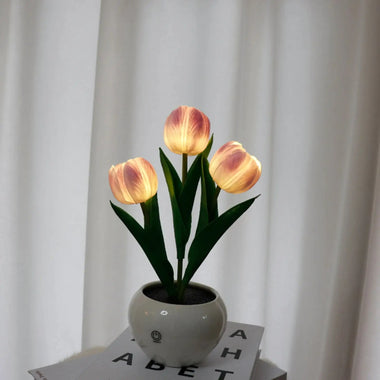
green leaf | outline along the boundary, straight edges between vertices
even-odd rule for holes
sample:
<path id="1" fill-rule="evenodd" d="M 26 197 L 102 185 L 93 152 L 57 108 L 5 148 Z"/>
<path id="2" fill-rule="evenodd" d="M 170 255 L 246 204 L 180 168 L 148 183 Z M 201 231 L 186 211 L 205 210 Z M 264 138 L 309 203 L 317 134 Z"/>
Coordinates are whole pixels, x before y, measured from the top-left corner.
<path id="1" fill-rule="evenodd" d="M 159 148 L 160 160 L 163 170 L 167 184 L 170 196 L 175 196 L 177 200 L 182 190 L 182 182 L 176 170 L 170 161 L 161 148 Z"/>
<path id="2" fill-rule="evenodd" d="M 201 164 L 202 156 L 201 154 L 196 157 L 188 172 L 186 180 L 178 200 L 178 204 L 180 209 L 184 225 L 187 230 L 187 240 L 189 236 L 191 228 L 191 216 L 195 197 L 201 173 Z"/>
<path id="3" fill-rule="evenodd" d="M 184 223 L 183 218 L 178 201 L 179 195 L 182 189 L 182 183 L 175 169 L 169 160 L 160 148 L 160 159 L 163 170 L 167 184 L 169 192 L 171 202 L 173 219 L 174 230 L 177 252 L 177 259 L 183 259 L 185 254 L 185 248 L 190 232 Z"/>
<path id="4" fill-rule="evenodd" d="M 202 153 L 203 156 L 207 158 L 208 158 L 208 156 L 212 147 L 213 143 L 213 134 L 212 134 L 207 146 L 203 152 Z"/>
<path id="5" fill-rule="evenodd" d="M 195 236 L 197 236 L 204 227 L 208 225 L 209 221 L 208 206 L 207 200 L 208 198 L 207 194 L 207 190 L 204 173 L 204 160 L 202 160 L 202 165 L 201 186 L 201 196 L 199 212 L 198 223 Z"/>
<path id="6" fill-rule="evenodd" d="M 145 229 L 128 213 L 119 207 L 110 202 L 111 206 L 116 214 L 135 238 L 143 250 L 161 282 L 171 297 L 175 296 L 174 277 L 174 272 L 172 267 L 167 258 L 159 217 L 157 195 L 156 195 L 145 203 L 147 212 L 149 214 L 146 229 Z"/>
<path id="7" fill-rule="evenodd" d="M 145 252 L 145 248 L 146 244 L 145 242 L 146 238 L 146 233 L 143 227 L 129 214 L 125 211 L 119 207 L 115 205 L 110 201 L 111 206 L 116 214 L 128 229 L 130 232 L 132 234 L 143 249 Z"/>
<path id="8" fill-rule="evenodd" d="M 204 158 L 204 165 L 202 171 L 203 169 L 204 180 L 205 184 L 204 185 L 206 189 L 206 193 L 208 209 L 208 213 L 209 223 L 218 217 L 218 206 L 217 199 L 218 193 L 216 185 L 209 172 L 209 165 L 208 161 Z"/>
<path id="9" fill-rule="evenodd" d="M 216 188 L 215 184 L 209 172 L 209 164 L 207 158 L 203 157 L 202 161 L 201 180 L 201 201 L 200 206 L 198 223 L 196 233 L 197 234 L 207 225 L 212 221 L 218 217 L 217 197 Z"/>
<path id="10" fill-rule="evenodd" d="M 189 249 L 188 264 L 184 275 L 182 287 L 185 287 L 189 282 L 198 268 L 203 262 L 211 250 L 219 239 L 236 220 L 250 207 L 258 196 L 256 196 L 229 209 L 216 219 L 215 219 L 201 230 L 195 237 Z"/>
<path id="11" fill-rule="evenodd" d="M 187 178 L 180 195 L 179 202 L 181 211 L 184 218 L 186 218 L 191 214 L 198 184 L 201 177 L 202 166 L 202 162 L 203 158 L 207 158 L 211 148 L 213 141 L 213 135 L 210 139 L 208 144 L 204 151 L 197 155 L 187 174 Z"/>
<path id="12" fill-rule="evenodd" d="M 155 237 L 154 242 L 163 252 L 166 252 L 159 213 L 159 209 L 158 200 L 157 194 L 142 204 L 142 207 L 147 210 L 147 218 L 145 218 L 145 223 L 144 228 L 147 233 L 151 234 Z"/>
<path id="13" fill-rule="evenodd" d="M 167 184 L 171 201 L 173 220 L 175 238 L 177 251 L 177 258 L 181 260 L 185 257 L 185 247 L 190 236 L 192 220 L 191 219 L 195 196 L 201 174 L 202 158 L 208 156 L 213 142 L 213 137 L 211 137 L 205 150 L 196 157 L 187 174 L 185 183 L 183 185 L 176 170 L 160 147 L 159 151 L 161 163 Z"/>

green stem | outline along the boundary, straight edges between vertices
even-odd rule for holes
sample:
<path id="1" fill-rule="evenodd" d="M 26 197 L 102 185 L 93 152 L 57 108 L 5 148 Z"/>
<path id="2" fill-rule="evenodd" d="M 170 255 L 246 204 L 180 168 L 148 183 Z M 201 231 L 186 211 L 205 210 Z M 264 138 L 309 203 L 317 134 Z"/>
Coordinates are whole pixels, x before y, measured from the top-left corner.
<path id="1" fill-rule="evenodd" d="M 183 281 L 182 276 L 183 278 L 183 259 L 179 257 L 177 267 L 177 280 L 178 302 L 182 302 L 183 295 L 183 291 L 180 290 L 184 287 L 182 285 Z M 186 181 L 187 177 L 188 167 L 188 154 L 184 153 L 182 155 L 182 185 L 184 185 Z M 183 251 L 180 255 L 176 255 L 183 258 L 184 253 Z M 184 252 L 184 248 L 183 246 L 183 250 Z"/>
<path id="2" fill-rule="evenodd" d="M 140 204 L 144 217 L 144 228 L 147 229 L 147 228 L 150 224 L 150 216 L 149 209 L 146 204 L 147 203 L 144 202 L 140 203 Z"/>
<path id="3" fill-rule="evenodd" d="M 185 287 L 183 283 L 183 281 L 177 289 L 178 289 L 178 300 L 181 304 L 183 302 Z"/>
<path id="4" fill-rule="evenodd" d="M 177 276 L 177 285 L 178 289 L 180 288 L 182 284 L 183 268 L 183 259 L 178 259 Z"/>
<path id="5" fill-rule="evenodd" d="M 213 216 L 213 218 L 217 216 L 218 201 L 218 197 L 220 193 L 221 189 L 218 185 L 215 190 L 214 196 L 211 199 L 210 209 L 209 210 Z"/>
<path id="6" fill-rule="evenodd" d="M 182 183 L 184 184 L 186 180 L 187 176 L 188 160 L 188 155 L 185 153 L 183 153 L 182 156 Z"/>

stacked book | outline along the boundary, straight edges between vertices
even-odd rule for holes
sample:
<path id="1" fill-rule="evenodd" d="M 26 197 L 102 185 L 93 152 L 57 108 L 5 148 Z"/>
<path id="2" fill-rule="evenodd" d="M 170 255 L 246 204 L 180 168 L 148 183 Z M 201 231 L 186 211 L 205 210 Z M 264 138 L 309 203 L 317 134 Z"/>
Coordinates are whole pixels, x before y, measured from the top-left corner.
<path id="1" fill-rule="evenodd" d="M 287 376 L 284 371 L 267 361 L 260 359 L 260 344 L 264 330 L 264 327 L 232 322 L 227 322 L 227 328 L 221 340 L 215 348 L 201 364 L 180 368 L 166 367 L 147 358 L 135 342 L 128 327 L 107 349 L 100 353 L 83 356 L 53 365 L 28 371 L 37 380 L 166 380 L 183 379 L 184 377 L 204 380 L 286 380 Z"/>

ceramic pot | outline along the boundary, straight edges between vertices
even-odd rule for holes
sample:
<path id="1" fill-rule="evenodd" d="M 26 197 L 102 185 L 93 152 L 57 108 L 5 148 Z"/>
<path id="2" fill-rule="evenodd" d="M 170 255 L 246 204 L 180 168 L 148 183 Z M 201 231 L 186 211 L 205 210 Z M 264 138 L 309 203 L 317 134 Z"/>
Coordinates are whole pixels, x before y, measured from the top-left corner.
<path id="1" fill-rule="evenodd" d="M 192 365 L 201 362 L 212 350 L 216 346 L 225 330 L 227 317 L 225 304 L 217 292 L 213 289 L 202 284 L 190 283 L 189 292 L 191 289 L 207 293 L 210 297 L 205 303 L 185 304 L 172 304 L 152 299 L 150 290 L 162 287 L 158 281 L 144 285 L 136 292 L 129 305 L 129 323 L 134 337 L 141 348 L 150 359 L 170 367 L 180 367 Z"/>

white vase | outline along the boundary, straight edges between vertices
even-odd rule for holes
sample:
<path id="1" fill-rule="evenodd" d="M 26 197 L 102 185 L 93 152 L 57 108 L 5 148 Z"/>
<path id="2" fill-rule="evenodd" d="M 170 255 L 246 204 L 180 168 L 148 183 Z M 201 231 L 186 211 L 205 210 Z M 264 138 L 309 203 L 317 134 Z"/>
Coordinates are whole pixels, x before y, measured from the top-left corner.
<path id="1" fill-rule="evenodd" d="M 190 283 L 190 289 L 200 290 L 209 294 L 212 299 L 204 303 L 190 304 L 174 304 L 158 301 L 147 296 L 150 290 L 161 287 L 159 281 L 143 285 L 134 295 L 129 306 L 129 323 L 137 343 L 149 358 L 159 363 L 172 367 L 180 367 L 192 365 L 201 362 L 212 350 L 216 346 L 225 330 L 227 318 L 226 308 L 224 302 L 215 290 L 202 284 Z"/>

